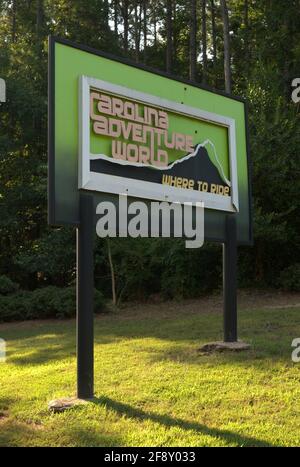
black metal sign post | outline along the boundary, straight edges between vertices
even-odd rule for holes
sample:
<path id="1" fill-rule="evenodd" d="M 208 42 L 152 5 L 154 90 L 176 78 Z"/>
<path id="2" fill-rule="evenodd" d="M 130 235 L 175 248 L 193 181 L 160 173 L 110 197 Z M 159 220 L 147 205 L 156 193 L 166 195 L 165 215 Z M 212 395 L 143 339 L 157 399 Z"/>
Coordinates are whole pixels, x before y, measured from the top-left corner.
<path id="1" fill-rule="evenodd" d="M 223 283 L 224 305 L 224 342 L 237 342 L 237 234 L 236 215 L 226 215 L 226 241 L 223 245 Z"/>
<path id="2" fill-rule="evenodd" d="M 94 278 L 93 255 L 94 225 L 93 196 L 88 194 L 80 193 L 80 224 L 77 230 L 77 331 L 77 397 L 81 399 L 89 399 L 93 397 L 94 393 L 94 313 Z"/>

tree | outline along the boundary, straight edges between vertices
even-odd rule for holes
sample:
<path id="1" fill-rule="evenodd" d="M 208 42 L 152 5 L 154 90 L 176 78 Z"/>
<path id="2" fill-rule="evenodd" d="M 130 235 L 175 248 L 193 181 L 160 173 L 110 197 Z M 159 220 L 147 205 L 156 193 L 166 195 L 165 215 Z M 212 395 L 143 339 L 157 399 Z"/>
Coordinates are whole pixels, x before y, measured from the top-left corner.
<path id="1" fill-rule="evenodd" d="M 135 61 L 138 62 L 139 60 L 140 45 L 141 37 L 141 21 L 142 9 L 140 4 L 136 1 L 135 3 L 134 10 L 134 32 L 135 52 Z"/>
<path id="2" fill-rule="evenodd" d="M 166 0 L 167 11 L 166 14 L 166 26 L 167 40 L 166 61 L 166 71 L 170 73 L 172 71 L 173 51 L 173 44 L 172 17 L 172 13 L 173 1 L 171 0 Z"/>
<path id="3" fill-rule="evenodd" d="M 245 60 L 248 67 L 249 61 L 249 45 L 248 41 L 249 29 L 249 1 L 247 0 L 245 0 L 244 13 L 244 17 L 245 35 Z"/>
<path id="4" fill-rule="evenodd" d="M 143 3 L 143 34 L 144 46 L 143 55 L 144 63 L 148 62 L 147 61 L 147 30 L 148 30 L 147 26 L 148 16 L 147 14 L 148 0 L 143 0 L 142 5 Z"/>
<path id="5" fill-rule="evenodd" d="M 226 92 L 230 94 L 232 85 L 231 82 L 231 75 L 230 52 L 230 42 L 229 25 L 229 21 L 228 10 L 226 0 L 221 0 L 221 7 L 223 23 L 224 39 L 224 66 L 225 84 L 225 88 Z"/>
<path id="6" fill-rule="evenodd" d="M 213 63 L 214 69 L 215 69 L 217 61 L 217 47 L 216 28 L 216 19 L 215 4 L 214 0 L 211 0 L 211 19 L 212 31 L 211 31 L 213 51 Z"/>
<path id="7" fill-rule="evenodd" d="M 38 0 L 37 3 L 36 25 L 36 29 L 37 35 L 39 38 L 42 32 L 44 16 L 44 7 L 43 0 Z"/>
<path id="8" fill-rule="evenodd" d="M 206 83 L 207 79 L 207 38 L 206 17 L 206 0 L 201 0 L 202 12 L 202 17 L 201 15 L 202 23 L 202 54 L 203 68 L 203 72 L 202 79 L 203 83 Z"/>
<path id="9" fill-rule="evenodd" d="M 190 3 L 190 58 L 190 80 L 195 81 L 196 77 L 196 47 L 197 23 L 196 4 L 196 0 L 191 0 Z"/>
<path id="10" fill-rule="evenodd" d="M 118 0 L 114 0 L 113 5 L 113 12 L 114 28 L 114 32 L 116 37 L 118 37 L 118 21 L 119 17 Z"/>
<path id="11" fill-rule="evenodd" d="M 12 30 L 11 34 L 12 38 L 12 42 L 15 42 L 16 38 L 16 23 L 17 5 L 17 0 L 13 0 L 12 3 Z"/>
<path id="12" fill-rule="evenodd" d="M 130 16 L 129 9 L 129 1 L 127 0 L 123 0 L 121 3 L 121 9 L 123 20 L 123 26 L 124 30 L 123 35 L 123 45 L 125 53 L 129 52 L 128 51 L 129 45 L 129 14 Z"/>

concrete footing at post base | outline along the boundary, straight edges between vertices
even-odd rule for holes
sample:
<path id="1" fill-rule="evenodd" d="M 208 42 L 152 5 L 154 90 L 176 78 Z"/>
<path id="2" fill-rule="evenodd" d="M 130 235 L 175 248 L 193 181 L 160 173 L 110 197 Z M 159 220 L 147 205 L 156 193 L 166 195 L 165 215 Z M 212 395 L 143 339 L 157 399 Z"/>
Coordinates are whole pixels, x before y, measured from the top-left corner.
<path id="1" fill-rule="evenodd" d="M 199 352 L 204 354 L 206 353 L 221 352 L 225 352 L 230 351 L 237 352 L 249 350 L 251 348 L 250 344 L 241 341 L 233 342 L 215 341 L 217 342 L 213 342 L 205 344 L 198 349 Z"/>
<path id="2" fill-rule="evenodd" d="M 86 404 L 90 401 L 82 399 L 79 399 L 75 397 L 71 397 L 69 398 L 64 398 L 52 400 L 48 403 L 48 409 L 52 412 L 57 413 L 65 411 L 77 406 Z"/>

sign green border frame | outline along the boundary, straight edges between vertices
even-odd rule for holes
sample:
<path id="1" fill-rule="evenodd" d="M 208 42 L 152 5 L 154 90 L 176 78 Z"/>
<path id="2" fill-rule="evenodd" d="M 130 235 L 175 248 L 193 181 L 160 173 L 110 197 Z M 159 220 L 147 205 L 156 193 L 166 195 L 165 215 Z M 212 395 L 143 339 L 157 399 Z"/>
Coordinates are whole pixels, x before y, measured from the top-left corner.
<path id="1" fill-rule="evenodd" d="M 56 52 L 56 45 L 60 45 L 68 47 L 124 65 L 171 80 L 174 82 L 185 85 L 184 89 L 190 88 L 194 88 L 233 100 L 242 103 L 244 107 L 245 125 L 245 133 L 247 160 L 247 181 L 248 213 L 246 222 L 247 228 L 247 232 L 244 227 L 239 232 L 239 217 L 240 213 L 235 214 L 237 217 L 237 229 L 238 243 L 245 245 L 253 245 L 252 218 L 251 172 L 249 149 L 247 105 L 244 99 L 201 85 L 177 77 L 164 72 L 159 71 L 143 65 L 137 64 L 127 59 L 118 58 L 111 55 L 86 46 L 76 44 L 68 40 L 50 36 L 49 39 L 49 51 L 48 116 L 49 125 L 48 130 L 48 149 L 49 165 L 48 188 L 48 219 L 50 225 L 68 225 L 79 226 L 79 215 L 75 215 L 72 219 L 65 220 L 57 214 L 56 203 L 56 179 L 57 175 L 56 168 L 56 134 L 55 123 L 56 115 Z M 208 230 L 205 235 L 205 240 L 225 243 L 225 214 L 218 211 L 212 211 L 206 210 L 206 217 L 208 224 L 213 219 L 216 228 Z M 93 197 L 100 201 L 101 198 L 97 192 Z M 115 195 L 108 195 L 108 198 L 116 200 Z M 79 200 L 79 191 L 76 184 L 77 195 Z M 79 213 L 79 202 L 77 210 Z M 80 74 L 84 74 L 83 69 Z M 107 194 L 102 194 L 102 198 Z M 216 215 L 218 218 L 216 223 Z"/>

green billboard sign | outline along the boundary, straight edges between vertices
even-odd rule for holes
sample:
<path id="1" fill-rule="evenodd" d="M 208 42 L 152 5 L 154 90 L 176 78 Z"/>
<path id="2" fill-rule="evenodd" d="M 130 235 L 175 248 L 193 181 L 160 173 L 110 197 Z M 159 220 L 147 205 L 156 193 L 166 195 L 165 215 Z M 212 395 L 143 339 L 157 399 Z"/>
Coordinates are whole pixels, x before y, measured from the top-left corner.
<path id="1" fill-rule="evenodd" d="M 237 239 L 240 244 L 249 244 L 252 240 L 249 162 L 247 147 L 247 126 L 245 104 L 243 100 L 197 86 L 193 83 L 187 82 L 61 39 L 50 38 L 49 55 L 49 223 L 55 225 L 78 225 L 79 215 L 79 192 L 84 189 L 93 194 L 95 204 L 105 198 L 117 202 L 117 195 L 126 194 L 131 199 L 155 200 L 185 203 L 203 202 L 205 207 L 205 239 L 224 242 L 226 234 L 225 219 L 227 214 L 235 214 L 237 223 Z"/>

